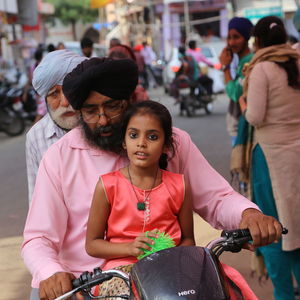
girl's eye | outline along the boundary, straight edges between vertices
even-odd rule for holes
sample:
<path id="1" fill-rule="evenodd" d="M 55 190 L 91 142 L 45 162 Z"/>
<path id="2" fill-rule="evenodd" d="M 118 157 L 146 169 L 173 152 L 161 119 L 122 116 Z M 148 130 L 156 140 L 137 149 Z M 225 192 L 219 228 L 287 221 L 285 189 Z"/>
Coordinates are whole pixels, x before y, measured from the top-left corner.
<path id="1" fill-rule="evenodd" d="M 155 134 L 151 134 L 148 136 L 149 140 L 154 141 L 158 139 L 158 136 Z"/>
<path id="2" fill-rule="evenodd" d="M 137 137 L 137 133 L 134 132 L 130 132 L 129 135 L 129 137 L 133 139 Z"/>

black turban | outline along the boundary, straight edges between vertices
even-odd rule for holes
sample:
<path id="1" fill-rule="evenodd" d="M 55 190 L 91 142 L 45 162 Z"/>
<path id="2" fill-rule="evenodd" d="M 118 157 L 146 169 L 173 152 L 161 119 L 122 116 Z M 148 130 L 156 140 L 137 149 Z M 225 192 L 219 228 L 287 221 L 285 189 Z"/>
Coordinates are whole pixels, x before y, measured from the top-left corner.
<path id="1" fill-rule="evenodd" d="M 76 110 L 80 109 L 92 90 L 111 98 L 120 100 L 124 99 L 128 100 L 136 88 L 138 81 L 138 68 L 135 62 L 129 59 L 115 60 L 108 58 L 92 58 L 82 62 L 65 77 L 63 83 L 63 92 L 66 97 L 73 108 Z"/>

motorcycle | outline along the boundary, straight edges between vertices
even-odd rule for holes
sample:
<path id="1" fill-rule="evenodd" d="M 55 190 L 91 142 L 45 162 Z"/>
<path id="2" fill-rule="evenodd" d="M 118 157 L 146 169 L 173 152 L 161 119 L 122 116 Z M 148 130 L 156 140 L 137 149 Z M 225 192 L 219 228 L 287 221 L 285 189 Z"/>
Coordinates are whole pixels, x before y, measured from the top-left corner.
<path id="1" fill-rule="evenodd" d="M 204 109 L 209 116 L 213 111 L 213 106 L 214 96 L 204 84 L 199 82 L 193 82 L 185 75 L 179 75 L 175 81 L 175 85 L 177 86 L 180 105 L 180 115 L 184 115 L 183 114 L 185 110 L 187 117 L 191 117 L 195 116 L 197 109 Z M 205 79 L 203 81 L 205 84 Z"/>
<path id="2" fill-rule="evenodd" d="M 210 242 L 206 247 L 190 246 L 175 247 L 159 251 L 148 256 L 135 263 L 129 275 L 117 269 L 103 271 L 99 268 L 95 268 L 93 272 L 85 272 L 78 278 L 72 281 L 73 290 L 55 299 L 60 300 L 67 299 L 77 292 L 81 292 L 87 295 L 93 299 L 105 299 L 106 296 L 97 296 L 93 294 L 93 288 L 98 285 L 113 278 L 121 278 L 129 288 L 129 294 L 109 296 L 106 298 L 111 298 L 115 297 L 123 299 L 138 300 L 157 300 L 161 299 L 168 300 L 191 300 L 195 299 L 200 300 L 226 300 L 233 299 L 240 300 L 244 299 L 243 292 L 225 273 L 221 263 L 220 264 L 219 257 L 224 251 L 239 252 L 244 244 L 252 240 L 249 230 L 246 229 L 233 230 L 223 231 L 220 237 Z M 283 228 L 282 234 L 287 234 L 287 229 Z"/>
<path id="3" fill-rule="evenodd" d="M 15 136 L 19 135 L 23 133 L 26 127 L 25 122 L 19 111 L 22 106 L 21 102 L 19 101 L 12 102 L 10 98 L 7 97 L 7 92 L 8 94 L 9 88 L 6 87 L 8 86 L 2 86 L 0 89 L 0 131 L 4 131 L 7 135 L 11 136 Z"/>
<path id="4" fill-rule="evenodd" d="M 36 114 L 37 106 L 35 98 L 35 90 L 31 87 L 27 87 L 28 78 L 26 74 L 18 69 L 11 69 L 1 78 L 0 85 L 0 104 L 1 108 L 0 121 L 0 130 L 1 130 L 12 136 L 18 135 L 23 133 L 25 129 L 26 125 L 26 120 L 31 122 L 35 120 Z M 26 101 L 23 101 L 24 97 L 26 92 Z"/>

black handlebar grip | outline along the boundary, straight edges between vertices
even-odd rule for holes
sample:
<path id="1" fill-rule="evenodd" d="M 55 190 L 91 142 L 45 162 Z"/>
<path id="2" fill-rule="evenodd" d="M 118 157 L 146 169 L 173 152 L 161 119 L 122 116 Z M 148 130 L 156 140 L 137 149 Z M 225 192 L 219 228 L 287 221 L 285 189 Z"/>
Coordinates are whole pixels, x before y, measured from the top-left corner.
<path id="1" fill-rule="evenodd" d="M 77 288 L 82 285 L 82 282 L 80 278 L 77 278 L 72 281 L 72 285 L 73 289 Z"/>

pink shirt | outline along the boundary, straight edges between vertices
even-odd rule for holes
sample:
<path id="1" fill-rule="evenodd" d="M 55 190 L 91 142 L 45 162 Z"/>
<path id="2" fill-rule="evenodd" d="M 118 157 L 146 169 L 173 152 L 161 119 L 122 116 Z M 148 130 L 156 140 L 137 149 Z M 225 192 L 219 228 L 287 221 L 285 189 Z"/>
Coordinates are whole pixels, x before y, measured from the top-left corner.
<path id="1" fill-rule="evenodd" d="M 201 52 L 201 49 L 198 48 L 194 50 L 193 49 L 189 49 L 185 52 L 188 54 L 194 57 L 194 58 L 198 64 L 201 62 L 202 62 L 212 67 L 213 65 L 213 63 L 208 60 Z"/>
<path id="2" fill-rule="evenodd" d="M 112 172 L 101 177 L 110 206 L 110 214 L 108 220 L 106 238 L 109 242 L 120 243 L 131 242 L 143 231 L 144 223 L 145 222 L 144 232 L 157 229 L 170 235 L 173 239 L 176 245 L 180 244 L 181 240 L 181 230 L 178 218 L 179 213 L 184 200 L 185 190 L 183 175 L 162 170 L 162 180 L 161 184 L 150 190 L 143 190 L 132 185 L 128 179 L 119 171 Z M 108 260 L 105 265 L 105 269 L 110 269 L 122 265 L 132 264 L 137 261 L 136 257 L 132 256 Z M 147 214 L 147 210 L 143 211 L 137 209 L 137 201 L 144 202 L 146 195 L 149 199 L 149 217 Z M 144 216 L 148 217 L 146 223 L 144 219 Z"/>
<path id="3" fill-rule="evenodd" d="M 102 260 L 88 256 L 85 250 L 85 240 L 87 219 L 94 189 L 100 175 L 122 168 L 128 164 L 127 159 L 111 153 L 91 148 L 85 141 L 79 128 L 75 128 L 50 147 L 41 161 L 37 177 L 32 203 L 30 207 L 24 231 L 24 241 L 22 247 L 22 255 L 25 263 L 33 276 L 32 286 L 38 288 L 39 282 L 60 271 L 68 271 L 77 276 L 84 271 L 90 271 L 95 267 L 103 264 Z M 173 172 L 184 174 L 185 179 L 189 181 L 192 190 L 194 210 L 216 228 L 223 228 L 230 229 L 237 228 L 240 222 L 242 211 L 250 207 L 257 208 L 256 205 L 234 191 L 224 178 L 215 171 L 209 164 L 192 141 L 187 133 L 174 127 L 175 138 L 178 144 L 177 154 L 169 163 L 168 169 Z"/>

